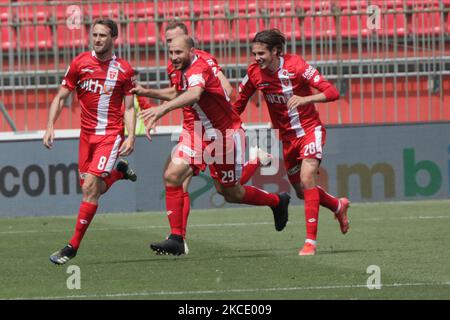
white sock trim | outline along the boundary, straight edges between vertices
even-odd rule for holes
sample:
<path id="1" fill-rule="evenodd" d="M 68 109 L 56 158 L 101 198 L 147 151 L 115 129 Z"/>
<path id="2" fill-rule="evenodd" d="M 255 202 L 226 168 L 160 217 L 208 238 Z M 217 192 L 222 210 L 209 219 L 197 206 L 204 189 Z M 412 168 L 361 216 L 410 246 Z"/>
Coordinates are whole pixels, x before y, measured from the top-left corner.
<path id="1" fill-rule="evenodd" d="M 338 214 L 340 212 L 341 208 L 341 202 L 338 198 L 338 206 L 336 212 L 335 210 L 335 214 Z"/>
<path id="2" fill-rule="evenodd" d="M 315 240 L 310 239 L 306 239 L 305 242 L 305 243 L 309 243 L 315 245 L 316 246 L 317 245 L 317 241 Z"/>

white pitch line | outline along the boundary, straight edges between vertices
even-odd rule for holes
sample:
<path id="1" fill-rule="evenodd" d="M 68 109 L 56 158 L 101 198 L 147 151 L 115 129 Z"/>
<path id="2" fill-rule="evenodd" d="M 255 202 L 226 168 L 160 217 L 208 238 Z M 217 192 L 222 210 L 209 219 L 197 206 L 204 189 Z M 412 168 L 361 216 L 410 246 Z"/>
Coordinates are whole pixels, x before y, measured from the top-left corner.
<path id="1" fill-rule="evenodd" d="M 175 296 L 179 295 L 218 294 L 241 293 L 264 292 L 291 291 L 322 290 L 345 289 L 358 289 L 363 288 L 368 289 L 368 286 L 364 284 L 357 284 L 355 285 L 334 285 L 320 286 L 298 287 L 274 288 L 264 288 L 242 289 L 216 290 L 183 291 L 167 291 L 145 292 L 115 293 L 104 293 L 81 295 L 53 296 L 43 297 L 45 296 L 34 297 L 0 298 L 0 300 L 37 300 L 70 299 L 75 299 L 106 298 L 117 298 L 143 296 Z M 430 286 L 450 286 L 450 281 L 445 282 L 431 283 L 403 283 L 381 284 L 381 288 L 392 287 Z"/>
<path id="2" fill-rule="evenodd" d="M 190 224 L 188 228 L 217 227 L 243 227 L 265 225 L 270 225 L 274 222 L 250 222 L 248 223 L 233 223 L 211 224 Z M 384 218 L 368 218 L 357 220 L 362 222 L 367 221 L 381 221 L 404 220 L 422 220 L 445 219 L 449 219 L 450 215 L 446 216 L 412 216 L 406 217 Z M 113 231 L 128 230 L 151 229 L 159 229 L 163 228 L 165 229 L 169 226 L 165 225 L 154 226 L 151 225 L 147 226 L 141 226 L 119 227 L 93 227 L 88 230 L 101 231 Z M 51 230 L 22 230 L 0 231 L 0 235 L 17 234 L 40 233 L 44 233 L 67 232 L 69 229 L 53 229 Z M 303 224 L 300 222 L 289 222 L 290 225 L 295 224 Z"/>

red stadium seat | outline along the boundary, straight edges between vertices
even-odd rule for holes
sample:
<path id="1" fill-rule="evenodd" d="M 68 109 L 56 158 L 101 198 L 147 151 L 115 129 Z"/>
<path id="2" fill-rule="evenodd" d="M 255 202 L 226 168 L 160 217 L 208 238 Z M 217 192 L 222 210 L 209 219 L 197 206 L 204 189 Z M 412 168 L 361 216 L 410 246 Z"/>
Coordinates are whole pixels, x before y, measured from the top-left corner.
<path id="1" fill-rule="evenodd" d="M 9 48 L 16 48 L 17 41 L 16 40 L 16 33 L 14 29 L 14 28 L 8 26 L 2 23 L 0 27 L 0 38 L 2 49 L 3 50 L 9 50 Z"/>
<path id="2" fill-rule="evenodd" d="M 242 42 L 247 40 L 252 41 L 256 33 L 264 29 L 263 19 L 257 19 L 253 18 L 249 19 L 240 18 L 238 19 L 234 19 L 232 25 L 232 31 L 233 39 L 237 39 Z"/>
<path id="3" fill-rule="evenodd" d="M 17 16 L 20 21 L 47 21 L 48 19 L 51 15 L 51 6 L 40 6 L 42 5 L 37 6 L 33 5 L 28 6 L 21 5 L 23 6 L 14 7 L 13 9 L 16 13 Z"/>
<path id="4" fill-rule="evenodd" d="M 446 30 L 447 34 L 450 34 L 450 13 L 447 17 Z"/>
<path id="5" fill-rule="evenodd" d="M 186 18 L 190 16 L 190 5 L 189 1 L 181 1 L 183 2 L 175 1 L 159 1 L 158 4 L 158 12 L 160 16 L 167 18 L 182 17 L 186 17 Z"/>
<path id="6" fill-rule="evenodd" d="M 388 9 L 398 7 L 402 7 L 403 5 L 403 0 L 371 0 L 369 1 L 368 1 L 367 5 L 375 5 L 379 6 L 381 10 Z"/>
<path id="7" fill-rule="evenodd" d="M 275 13 L 283 12 L 287 13 L 292 11 L 291 10 L 292 4 L 290 0 L 260 0 L 258 3 L 258 9 L 267 10 L 270 12 Z"/>
<path id="8" fill-rule="evenodd" d="M 132 3 L 127 3 L 126 2 L 124 11 L 125 15 L 129 18 L 140 18 L 147 17 L 151 18 L 155 16 L 155 10 L 153 2 L 130 2 Z"/>
<path id="9" fill-rule="evenodd" d="M 14 9 L 16 9 L 16 13 L 20 23 L 18 29 L 18 38 L 17 38 L 20 48 L 25 49 L 48 49 L 52 47 L 53 43 L 51 28 L 47 23 L 51 13 L 51 6 L 19 6 Z"/>
<path id="10" fill-rule="evenodd" d="M 318 11 L 316 12 L 312 11 L 308 11 L 307 15 L 304 19 L 303 24 L 303 28 L 304 36 L 308 39 L 314 38 L 319 38 L 336 37 L 336 31 L 335 22 L 333 16 L 331 16 L 329 11 Z"/>
<path id="11" fill-rule="evenodd" d="M 257 0 L 249 0 L 245 1 L 237 0 L 230 0 L 229 2 L 229 6 L 230 12 L 235 13 L 241 14 L 244 13 L 252 13 L 256 12 L 257 6 Z"/>
<path id="12" fill-rule="evenodd" d="M 13 10 L 12 12 L 11 8 L 5 7 L 0 7 L 0 22 L 5 22 L 9 20 L 11 21 L 13 16 Z"/>
<path id="13" fill-rule="evenodd" d="M 94 20 L 100 18 L 108 18 L 117 19 L 120 15 L 120 11 L 124 9 L 117 3 L 94 3 L 96 4 L 91 4 L 87 6 L 86 5 L 84 9 L 86 13 L 86 14 Z"/>
<path id="14" fill-rule="evenodd" d="M 227 9 L 229 9 L 231 5 L 228 4 L 228 1 L 218 0 L 192 0 L 194 13 L 196 15 L 204 16 L 207 15 L 223 14 L 227 13 Z M 187 8 L 188 12 L 190 12 L 189 3 L 189 1 L 187 1 Z"/>
<path id="15" fill-rule="evenodd" d="M 342 37 L 347 37 L 356 38 L 360 36 L 366 36 L 371 33 L 369 29 L 368 29 L 366 21 L 367 21 L 366 8 L 362 8 L 358 9 L 350 10 L 345 9 L 342 11 L 343 15 L 341 17 L 341 27 Z M 346 15 L 350 13 L 352 15 Z"/>
<path id="16" fill-rule="evenodd" d="M 269 23 L 269 28 L 276 28 L 283 32 L 288 40 L 292 39 L 292 35 L 294 35 L 295 39 L 301 39 L 301 34 L 300 19 L 296 18 L 286 17 L 282 18 L 270 18 Z"/>
<path id="17" fill-rule="evenodd" d="M 27 25 L 19 27 L 19 32 L 18 41 L 22 49 L 36 49 L 34 48 L 43 49 L 48 49 L 53 46 L 53 42 L 51 28 L 48 26 L 40 24 L 36 25 L 31 26 Z"/>
<path id="18" fill-rule="evenodd" d="M 326 11 L 330 10 L 330 1 L 307 0 L 295 0 L 294 8 L 299 8 L 301 9 L 305 12 L 310 11 Z"/>
<path id="19" fill-rule="evenodd" d="M 200 20 L 197 25 L 196 36 L 200 41 L 205 43 L 225 41 L 231 38 L 232 35 L 229 20 L 223 19 L 219 19 L 211 20 L 205 19 L 207 20 Z M 208 18 L 210 16 L 204 16 L 204 18 Z"/>
<path id="20" fill-rule="evenodd" d="M 59 48 L 75 47 L 76 48 L 85 47 L 89 46 L 89 36 L 85 26 L 80 24 L 79 28 L 70 28 L 65 24 L 61 24 L 56 26 L 56 32 L 57 44 Z"/>
<path id="21" fill-rule="evenodd" d="M 156 44 L 157 39 L 156 32 L 155 22 L 139 22 L 135 23 L 131 21 L 128 25 L 128 32 L 126 32 L 124 38 L 128 40 L 125 42 L 130 44 L 130 46 L 139 45 L 139 46 L 152 45 Z"/>
<path id="22" fill-rule="evenodd" d="M 439 34 L 444 31 L 443 25 L 441 23 L 441 14 L 438 12 L 416 12 L 412 14 L 412 19 L 411 30 L 413 34 L 418 35 L 424 35 Z M 429 8 L 435 10 L 438 8 Z M 418 9 L 420 8 L 415 8 Z"/>
<path id="23" fill-rule="evenodd" d="M 342 10 L 350 10 L 357 9 L 361 7 L 366 7 L 367 5 L 367 1 L 355 0 L 332 0 L 331 3 Z"/>
<path id="24" fill-rule="evenodd" d="M 406 32 L 407 24 L 406 17 L 404 13 L 395 13 L 395 10 L 389 10 L 381 15 L 381 29 L 376 31 L 377 33 L 386 34 L 389 36 L 393 36 L 396 34 L 399 36 L 404 36 Z"/>

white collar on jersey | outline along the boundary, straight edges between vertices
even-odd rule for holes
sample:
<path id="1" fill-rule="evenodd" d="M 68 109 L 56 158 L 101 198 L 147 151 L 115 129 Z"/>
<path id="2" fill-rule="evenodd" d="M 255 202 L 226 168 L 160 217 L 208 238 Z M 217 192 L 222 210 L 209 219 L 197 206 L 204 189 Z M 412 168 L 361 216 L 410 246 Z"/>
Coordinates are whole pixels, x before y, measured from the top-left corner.
<path id="1" fill-rule="evenodd" d="M 91 55 L 101 61 L 104 61 L 99 59 L 98 58 L 94 50 L 92 50 L 91 54 L 93 54 Z M 113 53 L 111 58 L 112 60 L 116 60 L 117 58 L 115 54 Z M 109 60 L 104 60 L 107 61 Z"/>
<path id="2" fill-rule="evenodd" d="M 281 56 L 279 57 L 280 61 L 279 70 L 281 70 L 283 68 L 284 64 L 284 58 Z"/>
<path id="3" fill-rule="evenodd" d="M 194 59 L 192 60 L 191 65 L 197 61 L 198 59 L 198 55 L 195 55 Z"/>

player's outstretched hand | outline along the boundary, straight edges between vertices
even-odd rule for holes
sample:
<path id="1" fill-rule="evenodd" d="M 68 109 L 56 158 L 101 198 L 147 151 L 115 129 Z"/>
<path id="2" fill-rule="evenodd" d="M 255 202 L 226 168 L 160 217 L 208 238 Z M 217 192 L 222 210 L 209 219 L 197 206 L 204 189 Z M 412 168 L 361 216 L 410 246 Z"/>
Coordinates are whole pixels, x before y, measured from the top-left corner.
<path id="1" fill-rule="evenodd" d="M 52 129 L 47 129 L 44 135 L 43 140 L 43 144 L 46 148 L 50 149 L 53 147 L 54 135 L 54 130 Z"/>
<path id="2" fill-rule="evenodd" d="M 140 84 L 136 84 L 136 86 L 130 90 L 130 93 L 140 96 L 141 96 L 145 95 L 146 89 L 142 86 Z"/>
<path id="3" fill-rule="evenodd" d="M 122 145 L 119 151 L 119 155 L 122 156 L 127 156 L 131 154 L 134 150 L 135 138 L 134 136 L 128 136 L 127 138 Z"/>
<path id="4" fill-rule="evenodd" d="M 295 108 L 309 103 L 309 100 L 305 97 L 293 95 L 289 100 L 288 99 L 287 105 L 289 109 Z"/>

